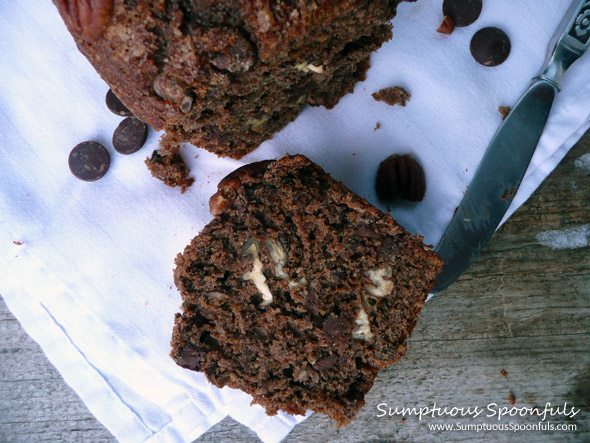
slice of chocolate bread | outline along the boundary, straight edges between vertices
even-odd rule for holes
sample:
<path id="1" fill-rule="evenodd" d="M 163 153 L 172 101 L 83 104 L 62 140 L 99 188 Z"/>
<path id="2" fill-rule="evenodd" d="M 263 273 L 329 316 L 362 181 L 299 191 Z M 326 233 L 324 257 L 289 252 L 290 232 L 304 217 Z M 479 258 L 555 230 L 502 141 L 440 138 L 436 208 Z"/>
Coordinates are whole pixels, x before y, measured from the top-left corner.
<path id="1" fill-rule="evenodd" d="M 158 130 L 166 129 L 165 147 L 188 142 L 220 155 L 240 158 L 295 118 L 306 104 L 333 107 L 342 95 L 352 90 L 354 83 L 364 77 L 371 53 L 391 37 L 390 20 L 394 17 L 399 0 L 165 0 L 53 0 L 81 51 L 127 107 L 140 119 Z"/>
<path id="2" fill-rule="evenodd" d="M 210 202 L 211 212 L 216 216 L 176 259 L 175 280 L 183 298 L 182 313 L 176 315 L 171 356 L 180 366 L 204 372 L 210 382 L 219 387 L 228 386 L 246 391 L 272 415 L 279 410 L 302 415 L 308 410 L 325 413 L 340 424 L 348 423 L 364 403 L 364 398 L 379 371 L 397 360 L 406 352 L 406 341 L 415 325 L 419 312 L 443 262 L 422 243 L 422 237 L 408 233 L 392 219 L 333 179 L 319 167 L 303 156 L 287 156 L 280 160 L 255 163 L 238 169 L 221 181 Z"/>

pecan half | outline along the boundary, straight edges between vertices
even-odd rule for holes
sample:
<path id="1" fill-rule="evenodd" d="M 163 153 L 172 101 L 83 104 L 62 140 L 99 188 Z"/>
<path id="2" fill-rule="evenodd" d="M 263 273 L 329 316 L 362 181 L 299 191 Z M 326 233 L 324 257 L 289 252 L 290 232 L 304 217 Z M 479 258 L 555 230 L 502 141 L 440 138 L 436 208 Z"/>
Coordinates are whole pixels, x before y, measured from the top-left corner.
<path id="1" fill-rule="evenodd" d="M 57 6 L 60 13 L 69 30 L 74 36 L 82 39 L 88 42 L 94 42 L 100 37 L 109 18 L 113 9 L 114 0 L 57 0 Z"/>
<path id="2" fill-rule="evenodd" d="M 426 185 L 424 172 L 422 168 L 413 157 L 407 154 L 403 155 L 394 154 L 383 161 L 380 165 L 377 174 L 375 186 L 378 197 L 382 200 L 388 201 L 392 201 L 400 198 L 415 202 L 420 201 L 424 198 L 426 190 Z"/>
<path id="3" fill-rule="evenodd" d="M 210 199 L 209 204 L 211 214 L 214 216 L 220 215 L 232 206 L 232 194 L 246 181 L 250 179 L 259 177 L 265 172 L 268 166 L 274 160 L 265 160 L 245 165 L 235 170 L 222 179 L 217 186 L 218 190 Z"/>
<path id="4" fill-rule="evenodd" d="M 154 80 L 153 87 L 156 94 L 163 99 L 171 101 L 175 103 L 181 103 L 185 96 L 184 91 L 182 87 L 178 85 L 178 81 L 175 77 L 165 73 L 160 73 Z"/>
<path id="5" fill-rule="evenodd" d="M 245 165 L 235 170 L 230 173 L 220 181 L 218 185 L 218 189 L 224 188 L 229 185 L 235 187 L 234 182 L 236 178 L 238 180 L 238 184 L 246 180 L 250 177 L 255 178 L 261 176 L 266 170 L 269 164 L 273 162 L 273 160 L 264 160 Z"/>

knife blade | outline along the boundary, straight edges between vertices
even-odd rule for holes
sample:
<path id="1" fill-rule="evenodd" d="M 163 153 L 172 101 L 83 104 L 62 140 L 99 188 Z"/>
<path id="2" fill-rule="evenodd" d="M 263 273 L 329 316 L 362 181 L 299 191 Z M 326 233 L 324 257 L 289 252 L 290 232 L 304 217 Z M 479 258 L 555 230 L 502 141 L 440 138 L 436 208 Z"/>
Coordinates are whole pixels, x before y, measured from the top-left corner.
<path id="1" fill-rule="evenodd" d="M 551 42 L 547 59 L 539 75 L 534 78 L 531 84 L 499 128 L 488 147 L 471 183 L 435 251 L 446 262 L 431 293 L 436 294 L 449 286 L 466 270 L 488 242 L 499 225 L 516 194 L 537 146 L 549 117 L 554 100 L 560 90 L 559 84 L 564 73 L 587 50 L 590 43 L 590 0 L 577 0 L 572 2 Z"/>

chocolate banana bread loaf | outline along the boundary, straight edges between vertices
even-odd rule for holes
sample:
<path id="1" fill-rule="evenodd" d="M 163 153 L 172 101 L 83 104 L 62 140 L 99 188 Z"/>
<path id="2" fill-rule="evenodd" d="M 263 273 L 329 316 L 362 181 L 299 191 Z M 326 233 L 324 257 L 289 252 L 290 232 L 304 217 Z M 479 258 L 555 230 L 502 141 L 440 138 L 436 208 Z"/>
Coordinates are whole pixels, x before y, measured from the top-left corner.
<path id="1" fill-rule="evenodd" d="M 153 0 L 54 0 L 78 47 L 125 105 L 140 119 L 158 130 L 167 130 L 163 146 L 168 147 L 188 142 L 220 155 L 238 158 L 255 148 L 295 118 L 306 104 L 333 107 L 342 95 L 352 90 L 354 83 L 364 77 L 371 53 L 391 37 L 390 21 L 400 0 Z"/>
<path id="2" fill-rule="evenodd" d="M 378 372 L 404 355 L 407 339 L 415 326 L 418 315 L 442 265 L 441 259 L 424 245 L 420 236 L 409 234 L 389 216 L 353 193 L 304 156 L 287 156 L 280 160 L 255 163 L 238 169 L 220 182 L 217 193 L 211 198 L 210 209 L 215 217 L 176 259 L 175 280 L 183 298 L 182 313 L 176 314 L 171 356 L 180 366 L 205 373 L 209 381 L 219 387 L 228 386 L 245 391 L 271 415 L 281 410 L 294 414 L 303 414 L 308 410 L 325 413 L 340 424 L 347 424 L 362 406 Z"/>

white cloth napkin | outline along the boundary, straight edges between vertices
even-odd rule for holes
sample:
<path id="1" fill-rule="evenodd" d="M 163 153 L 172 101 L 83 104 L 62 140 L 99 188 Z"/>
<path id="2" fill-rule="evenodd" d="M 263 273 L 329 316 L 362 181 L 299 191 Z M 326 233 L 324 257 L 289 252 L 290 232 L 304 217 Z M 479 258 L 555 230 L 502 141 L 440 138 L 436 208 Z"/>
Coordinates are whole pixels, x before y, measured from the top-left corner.
<path id="1" fill-rule="evenodd" d="M 368 76 L 332 110 L 308 107 L 295 122 L 240 161 L 220 158 L 192 146 L 183 151 L 197 183 L 183 195 L 152 178 L 142 162 L 157 146 L 158 134 L 152 133 L 144 150 L 130 156 L 118 155 L 111 146 L 111 134 L 121 119 L 107 111 L 103 99 L 108 88 L 76 48 L 50 0 L 25 0 L 17 2 L 0 1 L 0 129 L 0 291 L 7 305 L 96 417 L 122 442 L 190 442 L 228 414 L 253 430 L 266 442 L 280 441 L 303 417 L 267 417 L 260 406 L 249 406 L 250 397 L 238 391 L 210 387 L 203 375 L 177 367 L 168 356 L 174 315 L 182 301 L 171 280 L 174 256 L 209 222 L 208 201 L 220 178 L 243 163 L 295 153 L 305 154 L 370 202 L 378 204 L 373 185 L 378 163 L 392 153 L 412 153 L 424 167 L 428 186 L 425 200 L 419 204 L 401 203 L 391 207 L 391 214 L 410 231 L 424 235 L 428 243 L 436 244 L 461 199 L 490 140 L 501 121 L 498 105 L 513 105 L 542 64 L 550 38 L 570 0 L 486 0 L 479 21 L 448 36 L 435 32 L 442 19 L 440 0 L 426 0 L 401 4 L 395 21 L 394 38 L 374 55 Z M 587 55 L 567 76 L 544 135 L 510 212 L 524 202 L 590 125 L 590 60 Z M 75 179 L 68 169 L 67 158 L 72 147 L 85 139 L 104 143 L 111 155 L 111 167 L 105 178 L 90 184 Z M 512 53 L 505 63 L 493 69 L 479 65 L 470 57 L 469 41 L 477 29 L 493 25 L 503 28 L 512 39 Z M 375 102 L 370 94 L 386 86 L 403 86 L 413 95 L 406 108 Z"/>

